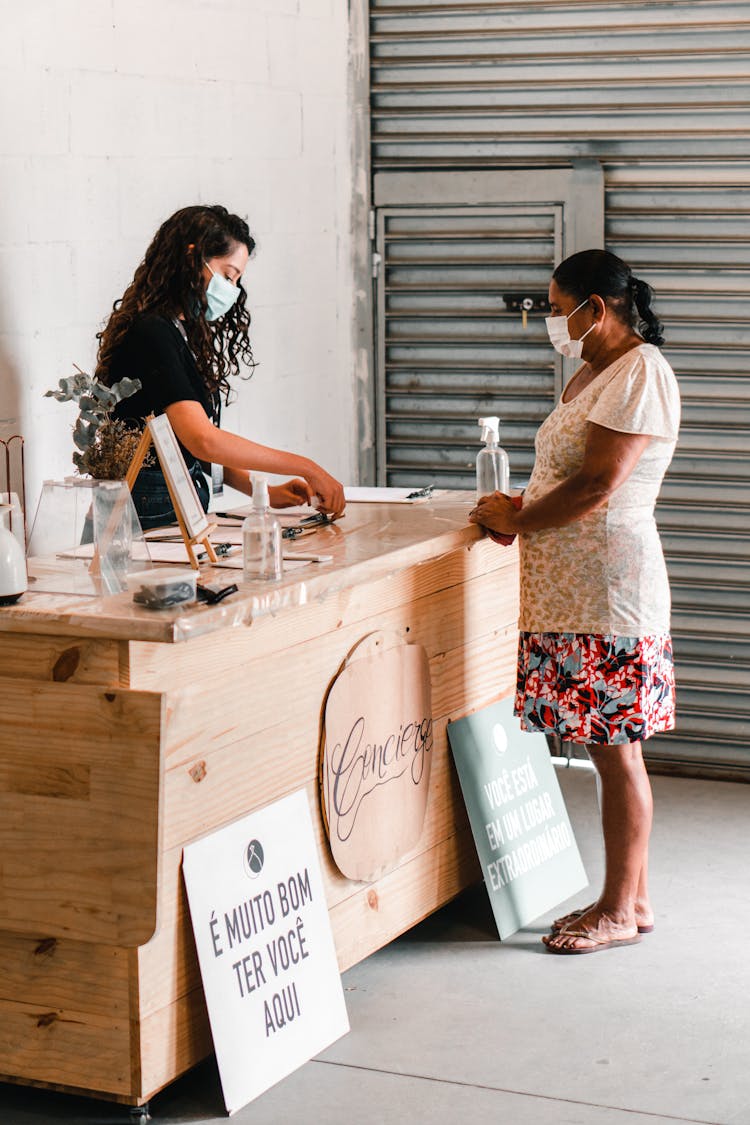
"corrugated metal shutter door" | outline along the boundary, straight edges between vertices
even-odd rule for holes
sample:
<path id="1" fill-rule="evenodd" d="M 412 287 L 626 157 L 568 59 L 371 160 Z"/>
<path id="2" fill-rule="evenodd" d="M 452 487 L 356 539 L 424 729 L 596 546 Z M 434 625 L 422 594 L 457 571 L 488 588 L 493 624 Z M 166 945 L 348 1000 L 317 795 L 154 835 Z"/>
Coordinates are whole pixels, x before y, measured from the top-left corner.
<path id="1" fill-rule="evenodd" d="M 560 242 L 561 208 L 532 211 L 476 207 L 452 209 L 381 209 L 379 213 L 385 330 L 379 371 L 383 371 L 381 417 L 385 417 L 380 461 L 388 484 L 474 488 L 474 464 L 479 445 L 478 417 L 497 414 L 501 420 L 501 442 L 511 458 L 514 481 L 527 478 L 532 468 L 534 433 L 554 403 L 556 365 L 537 318 L 522 328 L 520 315 L 506 311 L 502 295 L 523 289 L 544 293 Z"/>
<path id="2" fill-rule="evenodd" d="M 750 339 L 747 326 L 750 290 L 750 4 L 708 1 L 649 3 L 639 0 L 500 3 L 373 0 L 371 4 L 373 166 L 380 179 L 389 172 L 423 171 L 426 177 L 450 169 L 528 169 L 529 183 L 544 169 L 568 167 L 581 156 L 598 159 L 604 169 L 606 244 L 653 284 L 668 338 L 665 351 L 680 380 L 684 406 L 683 432 L 658 511 L 673 589 L 673 622 L 680 691 L 678 732 L 647 744 L 650 758 L 718 769 L 750 769 L 750 576 L 750 486 L 747 451 L 750 446 Z M 386 215 L 380 219 L 387 270 L 394 284 L 382 311 L 389 358 L 407 362 L 407 340 L 425 313 L 402 302 L 400 250 L 418 232 L 389 227 Z M 513 360 L 512 386 L 530 352 L 503 344 L 504 321 L 471 315 L 465 328 L 450 312 L 443 334 L 487 364 L 469 364 L 487 390 L 498 346 Z M 452 478 L 446 462 L 464 438 L 463 424 L 437 418 L 446 403 L 426 390 L 412 397 L 407 427 L 426 438 L 422 450 L 447 484 Z M 400 389 L 386 397 L 389 474 L 400 475 L 405 420 L 397 417 L 406 401 Z M 436 239 L 430 252 L 451 277 L 460 240 Z M 525 467 L 531 434 L 521 426 L 506 443 Z M 538 373 L 545 367 L 534 327 L 528 338 Z M 539 381 L 535 410 L 549 400 Z"/>
<path id="3" fill-rule="evenodd" d="M 715 0 L 604 0 L 516 0 L 512 2 L 371 0 L 371 56 L 373 167 L 379 169 L 566 165 L 572 156 L 596 156 L 601 160 L 661 159 L 669 148 L 702 160 L 746 157 L 750 76 L 750 12 L 747 2 L 722 3 Z"/>
<path id="4" fill-rule="evenodd" d="M 750 580 L 750 525 L 748 503 L 750 495 L 750 335 L 747 328 L 750 305 L 750 196 L 746 184 L 734 183 L 726 168 L 710 182 L 705 169 L 683 168 L 679 180 L 673 167 L 620 167 L 609 170 L 606 213 L 607 246 L 649 279 L 659 296 L 659 308 L 666 325 L 666 354 L 679 376 L 683 398 L 683 423 L 680 441 L 657 511 L 672 586 L 674 635 L 680 687 L 679 740 L 683 754 L 691 759 L 747 763 L 750 716 Z M 654 748 L 668 750 L 672 739 L 655 741 Z"/>

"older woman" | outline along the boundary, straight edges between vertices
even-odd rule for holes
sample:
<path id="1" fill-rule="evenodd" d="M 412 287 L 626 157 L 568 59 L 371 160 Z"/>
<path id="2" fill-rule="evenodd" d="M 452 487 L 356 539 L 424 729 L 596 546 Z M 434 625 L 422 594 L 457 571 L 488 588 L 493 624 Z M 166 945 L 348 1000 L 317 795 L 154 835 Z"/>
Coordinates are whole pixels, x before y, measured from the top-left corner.
<path id="1" fill-rule="evenodd" d="M 679 424 L 679 392 L 673 371 L 660 352 L 661 327 L 651 308 L 651 289 L 620 259 L 607 251 L 588 250 L 566 259 L 555 269 L 549 289 L 551 312 L 547 325 L 552 345 L 564 355 L 584 360 L 536 436 L 536 464 L 520 510 L 502 493 L 482 497 L 469 518 L 492 532 L 521 537 L 521 616 L 516 711 L 525 730 L 555 732 L 564 740 L 585 744 L 599 777 L 606 864 L 604 886 L 597 902 L 556 921 L 544 941 L 550 953 L 583 954 L 636 942 L 654 927 L 647 881 L 647 853 L 653 802 L 640 746 L 645 738 L 674 727 L 674 693 L 669 586 L 654 515 L 655 501 L 674 450 Z"/>

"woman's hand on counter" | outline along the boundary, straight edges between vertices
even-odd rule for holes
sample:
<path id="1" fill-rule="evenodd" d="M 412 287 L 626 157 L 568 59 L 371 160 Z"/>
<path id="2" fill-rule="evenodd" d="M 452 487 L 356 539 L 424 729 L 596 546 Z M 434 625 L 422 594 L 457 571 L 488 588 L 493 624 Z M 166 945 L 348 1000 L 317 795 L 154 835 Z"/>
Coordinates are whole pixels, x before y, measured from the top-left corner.
<path id="1" fill-rule="evenodd" d="M 495 541 L 506 545 L 512 542 L 519 530 L 518 512 L 522 505 L 522 496 L 511 497 L 498 491 L 480 498 L 476 506 L 469 514 L 469 521 L 478 525 L 488 532 Z"/>
<path id="2" fill-rule="evenodd" d="M 307 481 L 299 478 L 295 478 L 277 485 L 269 485 L 269 499 L 271 508 L 283 508 L 310 504 L 315 494 L 314 490 Z"/>
<path id="3" fill-rule="evenodd" d="M 319 498 L 315 505 L 319 510 L 334 517 L 342 515 L 346 505 L 343 485 L 332 477 L 319 465 L 312 463 L 304 475 L 313 492 Z"/>

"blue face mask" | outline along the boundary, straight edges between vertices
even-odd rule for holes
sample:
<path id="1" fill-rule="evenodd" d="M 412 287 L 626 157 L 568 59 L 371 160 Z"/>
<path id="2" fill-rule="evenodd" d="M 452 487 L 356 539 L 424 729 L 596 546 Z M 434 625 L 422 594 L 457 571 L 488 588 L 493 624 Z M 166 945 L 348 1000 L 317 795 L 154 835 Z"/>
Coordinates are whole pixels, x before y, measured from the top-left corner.
<path id="1" fill-rule="evenodd" d="M 215 321 L 226 313 L 234 304 L 239 296 L 239 288 L 223 276 L 214 272 L 206 261 L 205 263 L 212 275 L 206 290 L 207 307 L 205 315 L 209 322 Z"/>

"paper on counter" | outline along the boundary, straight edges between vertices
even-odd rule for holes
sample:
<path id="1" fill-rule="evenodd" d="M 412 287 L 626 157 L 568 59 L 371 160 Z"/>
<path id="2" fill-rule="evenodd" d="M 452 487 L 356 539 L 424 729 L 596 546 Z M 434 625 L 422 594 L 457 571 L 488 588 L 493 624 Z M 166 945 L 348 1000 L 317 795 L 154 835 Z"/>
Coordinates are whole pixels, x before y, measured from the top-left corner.
<path id="1" fill-rule="evenodd" d="M 405 487 L 395 487 L 345 486 L 344 495 L 347 503 L 421 503 L 433 498 L 447 495 L 450 490 L 444 489 L 434 489 L 428 497 L 421 496 L 410 498 L 411 494 L 420 490 L 417 486 Z M 308 505 L 300 505 L 293 507 L 273 510 L 274 516 L 282 520 L 286 518 L 296 521 L 315 512 L 315 507 Z M 218 526 L 223 529 L 228 525 L 236 525 L 250 510 L 249 506 L 234 510 L 226 515 L 217 517 Z"/>
<path id="2" fill-rule="evenodd" d="M 413 492 L 420 490 L 415 487 L 389 487 L 346 486 L 344 492 L 347 503 L 365 502 L 370 503 L 421 503 L 439 496 L 445 495 L 448 490 L 434 489 L 429 496 L 412 497 Z"/>
<path id="3" fill-rule="evenodd" d="M 243 570 L 243 560 L 241 555 L 236 557 L 220 558 L 216 563 L 210 564 L 214 567 L 237 570 Z M 290 560 L 285 557 L 283 561 L 283 568 L 284 572 L 301 568 L 312 564 L 309 559 L 296 560 Z"/>
<path id="4" fill-rule="evenodd" d="M 210 565 L 236 570 L 242 570 L 243 564 L 241 527 L 222 526 L 221 530 L 210 537 L 215 549 L 221 544 L 229 544 L 229 553 L 220 555 L 217 562 Z M 181 538 L 170 541 L 160 541 L 159 532 L 156 530 L 147 537 L 152 562 L 183 563 L 188 561 L 186 548 Z M 283 559 L 285 569 L 296 569 L 318 560 L 307 555 L 298 559 L 284 554 Z M 198 543 L 194 546 L 198 557 L 202 562 L 205 553 Z M 320 561 L 329 561 L 332 556 L 320 555 Z"/>

